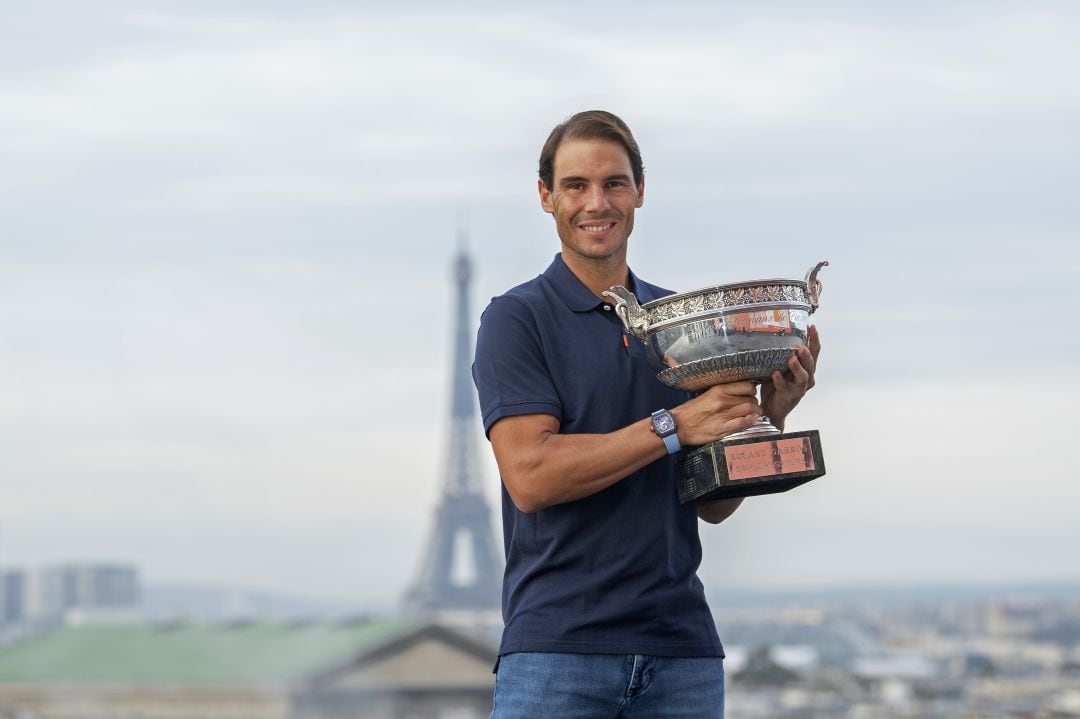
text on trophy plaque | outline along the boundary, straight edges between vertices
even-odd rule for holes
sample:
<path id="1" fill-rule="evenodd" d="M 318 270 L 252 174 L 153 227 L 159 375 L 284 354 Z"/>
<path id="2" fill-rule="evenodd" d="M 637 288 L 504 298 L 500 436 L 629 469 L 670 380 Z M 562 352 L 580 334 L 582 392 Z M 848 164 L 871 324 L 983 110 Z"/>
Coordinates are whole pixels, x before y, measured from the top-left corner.
<path id="1" fill-rule="evenodd" d="M 814 456 L 809 438 L 804 437 L 777 439 L 725 447 L 724 451 L 729 480 L 741 480 L 813 470 L 815 469 Z"/>

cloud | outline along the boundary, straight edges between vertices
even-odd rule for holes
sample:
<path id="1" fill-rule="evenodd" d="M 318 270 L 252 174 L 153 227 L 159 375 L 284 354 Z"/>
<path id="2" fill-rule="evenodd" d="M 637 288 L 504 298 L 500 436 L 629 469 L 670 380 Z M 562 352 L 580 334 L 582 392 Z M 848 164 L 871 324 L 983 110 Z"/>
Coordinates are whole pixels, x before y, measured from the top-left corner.
<path id="1" fill-rule="evenodd" d="M 774 141 L 785 133 L 819 133 L 830 147 L 861 140 L 868 144 L 890 135 L 952 136 L 962 129 L 989 132 L 1010 122 L 1048 114 L 1076 115 L 1080 96 L 1062 91 L 1077 54 L 1059 17 L 1035 12 L 953 18 L 943 25 L 916 28 L 831 20 L 727 19 L 705 13 L 698 24 L 671 17 L 644 26 L 622 21 L 599 33 L 524 14 L 399 16 L 361 13 L 274 18 L 144 15 L 111 20 L 111 27 L 146 33 L 161 43 L 141 43 L 0 85 L 1 117 L 9 187 L 28 170 L 39 188 L 69 176 L 78 161 L 86 174 L 111 171 L 140 157 L 165 158 L 164 172 L 150 188 L 131 188 L 198 208 L 190 190 L 204 181 L 220 203 L 244 187 L 266 207 L 398 198 L 417 177 L 417 159 L 429 158 L 415 192 L 426 197 L 446 190 L 447 166 L 466 173 L 463 186 L 474 186 L 471 170 L 496 171 L 495 186 L 511 171 L 496 160 L 559 118 L 550 108 L 562 104 L 566 112 L 595 103 L 623 105 L 645 135 L 673 145 L 728 153 L 736 141 Z M 191 168 L 177 167 L 177 151 L 189 156 Z M 591 48 L 588 64 L 576 59 L 585 45 Z M 679 132 L 666 137 L 677 109 Z M 250 207 L 241 193 L 238 210 Z M 806 181 L 789 191 L 805 193 Z"/>

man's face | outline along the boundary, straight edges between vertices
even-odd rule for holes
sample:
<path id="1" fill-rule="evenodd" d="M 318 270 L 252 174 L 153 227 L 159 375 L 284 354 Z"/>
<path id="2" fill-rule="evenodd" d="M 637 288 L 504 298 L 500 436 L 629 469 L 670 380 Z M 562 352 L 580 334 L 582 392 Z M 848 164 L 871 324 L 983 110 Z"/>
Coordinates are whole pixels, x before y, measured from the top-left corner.
<path id="1" fill-rule="evenodd" d="M 565 252 L 594 260 L 625 259 L 626 242 L 633 229 L 634 210 L 642 206 L 644 187 L 634 185 L 632 170 L 626 149 L 619 143 L 601 139 L 588 140 L 570 139 L 561 143 L 553 160 L 553 189 L 549 191 L 540 181 L 539 192 L 543 209 L 555 217 L 558 232 Z"/>

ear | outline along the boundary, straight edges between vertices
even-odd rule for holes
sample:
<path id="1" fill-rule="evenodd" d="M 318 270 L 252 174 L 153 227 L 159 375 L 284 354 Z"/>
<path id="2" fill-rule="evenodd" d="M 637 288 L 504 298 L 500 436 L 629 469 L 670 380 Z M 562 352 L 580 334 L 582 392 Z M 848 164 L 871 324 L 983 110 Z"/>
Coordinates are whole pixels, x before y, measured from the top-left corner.
<path id="1" fill-rule="evenodd" d="M 645 188 L 645 181 L 643 176 L 638 186 L 638 195 L 635 207 L 640 209 L 643 205 Z"/>
<path id="2" fill-rule="evenodd" d="M 538 180 L 538 189 L 541 205 L 545 212 L 550 214 L 554 214 L 553 193 L 547 189 L 542 180 Z"/>

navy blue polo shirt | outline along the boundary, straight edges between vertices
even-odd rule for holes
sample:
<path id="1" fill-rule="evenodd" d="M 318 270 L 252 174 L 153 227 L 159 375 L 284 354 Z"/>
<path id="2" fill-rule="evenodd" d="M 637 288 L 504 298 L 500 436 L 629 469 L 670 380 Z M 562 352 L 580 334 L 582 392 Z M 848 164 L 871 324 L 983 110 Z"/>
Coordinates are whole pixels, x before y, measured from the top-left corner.
<path id="1" fill-rule="evenodd" d="M 527 514 L 517 509 L 503 486 L 502 509 L 506 564 L 503 592 L 504 630 L 499 655 L 523 651 L 674 656 L 724 656 L 697 572 L 701 557 L 696 508 L 678 503 L 673 458 L 667 455 L 594 495 Z M 647 417 L 656 409 L 677 407 L 691 395 L 663 386 L 646 359 L 643 345 L 630 335 L 624 344 L 624 330 L 611 304 L 596 297 L 574 276 L 558 254 L 544 274 L 493 299 L 482 316 L 473 370 L 486 432 L 502 417 L 541 413 L 556 416 L 563 434 L 612 432 Z M 631 272 L 631 284 L 641 302 L 672 293 L 639 280 Z"/>

